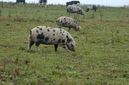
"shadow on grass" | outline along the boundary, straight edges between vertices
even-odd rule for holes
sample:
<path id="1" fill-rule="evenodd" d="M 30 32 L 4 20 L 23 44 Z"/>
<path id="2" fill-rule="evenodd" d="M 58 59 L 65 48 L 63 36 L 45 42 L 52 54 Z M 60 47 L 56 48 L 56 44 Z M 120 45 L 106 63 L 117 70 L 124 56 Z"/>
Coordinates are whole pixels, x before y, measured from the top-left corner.
<path id="1" fill-rule="evenodd" d="M 28 50 L 27 48 L 23 47 L 19 47 L 19 49 L 17 50 L 23 51 L 29 53 L 37 53 L 39 51 L 33 50 Z"/>

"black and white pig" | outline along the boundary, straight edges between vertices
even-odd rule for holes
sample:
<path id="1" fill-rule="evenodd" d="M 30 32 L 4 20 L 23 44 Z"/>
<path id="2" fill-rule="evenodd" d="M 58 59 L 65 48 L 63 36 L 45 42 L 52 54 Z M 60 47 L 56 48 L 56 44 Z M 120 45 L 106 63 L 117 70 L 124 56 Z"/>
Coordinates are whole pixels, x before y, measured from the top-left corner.
<path id="1" fill-rule="evenodd" d="M 57 26 L 58 24 L 60 28 L 64 27 L 68 27 L 70 31 L 71 27 L 72 28 L 77 31 L 79 31 L 81 28 L 80 23 L 76 20 L 70 17 L 62 16 L 60 17 L 56 20 Z"/>
<path id="2" fill-rule="evenodd" d="M 56 53 L 58 46 L 58 45 L 66 49 L 71 51 L 75 51 L 75 42 L 74 38 L 70 35 L 71 34 L 63 29 L 57 28 L 52 28 L 44 26 L 38 26 L 30 30 L 29 39 L 29 44 L 28 49 L 31 49 L 32 45 L 35 44 L 37 48 L 38 48 L 40 44 L 53 45 L 54 45 L 55 51 Z"/>
<path id="3" fill-rule="evenodd" d="M 85 15 L 84 10 L 79 6 L 72 4 L 74 5 L 68 5 L 67 8 L 67 13 L 71 14 L 69 13 L 75 13 L 81 15 Z"/>

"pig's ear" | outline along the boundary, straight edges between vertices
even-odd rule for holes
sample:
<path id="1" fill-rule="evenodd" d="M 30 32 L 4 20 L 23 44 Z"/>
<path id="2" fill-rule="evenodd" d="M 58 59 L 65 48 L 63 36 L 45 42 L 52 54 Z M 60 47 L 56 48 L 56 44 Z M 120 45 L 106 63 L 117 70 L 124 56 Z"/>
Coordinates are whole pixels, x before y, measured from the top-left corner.
<path id="1" fill-rule="evenodd" d="M 66 35 L 67 41 L 68 43 L 72 41 L 72 39 L 71 39 L 67 36 Z"/>
<path id="2" fill-rule="evenodd" d="M 72 41 L 72 39 L 68 38 L 67 41 L 68 43 Z"/>

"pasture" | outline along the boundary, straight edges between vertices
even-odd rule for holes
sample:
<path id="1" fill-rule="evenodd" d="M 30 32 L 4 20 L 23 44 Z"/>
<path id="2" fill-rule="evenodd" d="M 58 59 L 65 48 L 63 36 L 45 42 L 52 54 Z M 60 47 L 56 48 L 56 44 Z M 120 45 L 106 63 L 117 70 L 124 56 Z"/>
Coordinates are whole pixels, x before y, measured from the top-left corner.
<path id="1" fill-rule="evenodd" d="M 59 47 L 57 52 L 54 52 L 54 46 L 44 45 L 40 45 L 40 51 L 37 51 L 36 47 L 32 45 L 32 50 L 27 52 L 28 42 L 28 37 L 30 29 L 36 26 L 40 25 L 44 25 L 53 27 L 57 27 L 55 20 L 62 15 L 67 16 L 69 15 L 66 12 L 66 6 L 57 5 L 51 5 L 46 8 L 36 5 L 28 5 L 4 4 L 4 6 L 0 5 L 0 85 L 129 85 L 129 9 L 123 8 L 111 8 L 107 7 L 101 8 L 95 13 L 93 15 L 93 11 L 89 11 L 89 12 L 85 14 L 85 17 L 81 16 L 79 18 L 82 29 L 78 32 L 71 30 L 69 31 L 75 39 L 77 45 L 76 52 L 70 52 L 60 47 Z"/>

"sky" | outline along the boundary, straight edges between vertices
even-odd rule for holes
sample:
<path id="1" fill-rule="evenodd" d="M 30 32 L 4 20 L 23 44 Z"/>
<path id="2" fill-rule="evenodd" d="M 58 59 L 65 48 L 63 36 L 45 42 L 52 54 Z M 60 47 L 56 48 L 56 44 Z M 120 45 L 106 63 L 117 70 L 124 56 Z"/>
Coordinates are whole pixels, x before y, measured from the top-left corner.
<path id="1" fill-rule="evenodd" d="M 81 4 L 92 4 L 99 5 L 112 6 L 116 7 L 119 6 L 117 7 L 125 5 L 129 5 L 129 0 L 79 0 Z M 48 4 L 64 4 L 69 1 L 72 1 L 70 0 L 48 0 Z M 38 3 L 39 0 L 26 0 L 27 3 Z M 14 2 L 17 0 L 0 0 L 1 1 L 10 2 Z"/>

